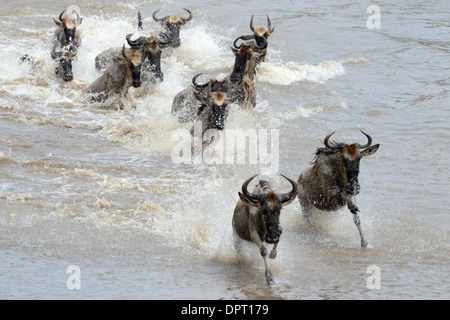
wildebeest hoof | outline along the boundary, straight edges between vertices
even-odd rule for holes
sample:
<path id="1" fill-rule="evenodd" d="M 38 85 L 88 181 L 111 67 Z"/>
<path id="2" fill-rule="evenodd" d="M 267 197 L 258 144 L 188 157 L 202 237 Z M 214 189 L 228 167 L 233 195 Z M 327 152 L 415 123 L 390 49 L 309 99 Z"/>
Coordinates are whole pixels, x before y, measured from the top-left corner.
<path id="1" fill-rule="evenodd" d="M 277 256 L 277 251 L 273 250 L 272 250 L 269 255 L 270 260 L 271 259 L 275 259 Z"/>
<path id="2" fill-rule="evenodd" d="M 354 207 L 349 208 L 351 213 L 354 214 L 358 214 L 356 213 L 360 211 L 358 207 L 356 206 L 352 206 Z"/>
<path id="3" fill-rule="evenodd" d="M 270 285 L 274 283 L 274 279 L 270 271 L 268 272 L 266 272 L 266 281 L 268 285 Z"/>
<path id="4" fill-rule="evenodd" d="M 361 246 L 362 248 L 366 248 L 368 246 L 368 242 L 365 240 L 361 240 Z"/>

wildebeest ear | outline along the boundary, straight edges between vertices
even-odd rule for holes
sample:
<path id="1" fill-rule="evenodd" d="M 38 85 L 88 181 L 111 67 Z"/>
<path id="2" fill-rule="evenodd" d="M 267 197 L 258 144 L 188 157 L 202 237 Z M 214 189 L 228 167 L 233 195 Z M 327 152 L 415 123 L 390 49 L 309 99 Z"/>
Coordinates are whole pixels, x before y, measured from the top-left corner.
<path id="1" fill-rule="evenodd" d="M 368 148 L 362 151 L 361 152 L 361 156 L 369 156 L 375 153 L 378 149 L 380 145 L 381 144 L 377 144 L 372 146 L 371 146 Z"/>
<path id="2" fill-rule="evenodd" d="M 60 26 L 63 24 L 61 22 L 56 20 L 53 18 L 53 22 L 54 21 L 56 25 Z"/>
<path id="3" fill-rule="evenodd" d="M 241 192 L 238 192 L 238 194 L 241 200 L 245 204 L 252 206 L 259 206 L 259 202 L 253 202 L 242 194 Z"/>

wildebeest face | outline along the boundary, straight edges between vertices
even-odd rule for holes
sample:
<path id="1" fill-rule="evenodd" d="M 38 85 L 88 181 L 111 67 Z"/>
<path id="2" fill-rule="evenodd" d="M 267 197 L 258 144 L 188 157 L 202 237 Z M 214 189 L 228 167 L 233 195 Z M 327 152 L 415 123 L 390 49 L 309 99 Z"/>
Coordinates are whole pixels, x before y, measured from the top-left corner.
<path id="1" fill-rule="evenodd" d="M 265 198 L 261 205 L 261 210 L 263 217 L 264 224 L 266 233 L 265 236 L 265 242 L 270 243 L 274 243 L 278 242 L 282 232 L 282 228 L 280 226 L 279 219 L 281 211 L 281 202 L 274 193 L 268 193 Z"/>
<path id="2" fill-rule="evenodd" d="M 135 65 L 131 62 L 129 62 L 128 65 L 132 75 L 132 83 L 133 87 L 137 88 L 141 86 L 141 64 L 137 65 L 137 66 Z"/>
<path id="3" fill-rule="evenodd" d="M 292 189 L 289 193 L 277 194 L 273 192 L 268 182 L 264 181 L 259 181 L 259 189 L 262 193 L 249 193 L 247 189 L 248 184 L 255 176 L 252 177 L 245 182 L 242 187 L 242 193 L 239 193 L 239 197 L 245 204 L 259 208 L 258 212 L 261 218 L 265 232 L 265 236 L 264 241 L 268 243 L 277 243 L 283 231 L 279 221 L 280 214 L 283 207 L 291 203 L 296 197 L 298 188 L 296 183 L 283 175 L 281 175 L 291 183 Z"/>
<path id="4" fill-rule="evenodd" d="M 329 135 L 325 138 L 324 143 L 328 149 L 319 149 L 319 152 L 322 152 L 329 157 L 334 158 L 337 170 L 341 172 L 343 179 L 341 183 L 348 195 L 358 195 L 360 188 L 358 177 L 360 169 L 360 161 L 362 157 L 374 154 L 379 149 L 379 144 L 371 146 L 372 138 L 365 133 L 361 131 L 368 139 L 367 145 L 353 144 L 346 144 L 342 143 L 330 145 L 328 141 L 330 137 L 333 133 Z"/>
<path id="5" fill-rule="evenodd" d="M 70 44 L 74 41 L 76 31 L 76 27 L 82 23 L 82 19 L 77 11 L 76 13 L 75 11 L 76 17 L 67 17 L 63 18 L 65 11 L 61 12 L 61 13 L 59 17 L 59 21 L 53 19 L 54 21 L 58 26 L 63 28 L 66 42 L 66 43 L 63 44 Z"/>
<path id="6" fill-rule="evenodd" d="M 70 29 L 66 27 L 65 26 L 64 31 L 65 37 L 69 43 L 72 43 L 75 36 L 76 29 L 75 27 Z"/>
<path id="7" fill-rule="evenodd" d="M 174 47 L 178 47 L 181 45 L 180 34 L 181 27 L 187 22 L 192 19 L 192 14 L 188 9 L 183 9 L 189 13 L 189 18 L 183 18 L 177 15 L 170 15 L 163 18 L 157 18 L 156 15 L 159 10 L 153 13 L 153 19 L 161 24 L 170 38 L 170 44 Z"/>
<path id="8" fill-rule="evenodd" d="M 214 92 L 210 95 L 212 95 L 211 104 L 213 116 L 212 122 L 213 120 L 212 128 L 218 130 L 223 130 L 225 125 L 225 121 L 227 117 L 228 114 L 226 98 L 226 93 L 222 92 Z"/>
<path id="9" fill-rule="evenodd" d="M 350 195 L 356 195 L 359 193 L 360 187 L 358 180 L 359 170 L 361 155 L 355 144 L 349 145 L 345 144 L 341 155 L 340 155 L 343 168 L 344 169 L 347 182 L 345 189 L 346 193 Z"/>
<path id="10" fill-rule="evenodd" d="M 252 48 L 244 45 L 239 49 L 232 48 L 233 53 L 234 51 L 235 57 L 235 61 L 233 70 L 230 76 L 230 80 L 233 82 L 240 82 L 246 69 L 247 65 L 247 64 L 253 56 L 254 52 Z"/>
<path id="11" fill-rule="evenodd" d="M 250 23 L 250 28 L 253 32 L 254 34 L 254 38 L 256 42 L 259 47 L 266 47 L 268 38 L 273 32 L 274 31 L 274 27 L 272 27 L 270 19 L 268 15 L 266 15 L 267 19 L 267 26 L 261 27 L 254 27 L 253 24 L 253 20 L 254 16 L 252 16 Z"/>
<path id="12" fill-rule="evenodd" d="M 127 62 L 128 69 L 130 70 L 132 77 L 132 83 L 133 87 L 137 88 L 141 86 L 141 70 L 143 58 L 142 52 L 142 48 L 136 49 L 126 49 L 124 44 L 122 51 L 122 54 L 125 58 Z"/>
<path id="13" fill-rule="evenodd" d="M 170 17 L 173 18 L 171 20 L 167 20 L 163 22 L 163 25 L 167 33 L 169 34 L 171 41 L 172 46 L 177 47 L 181 46 L 180 34 L 180 30 L 182 25 L 185 25 L 181 21 L 177 21 L 175 20 L 180 17 Z M 173 22 L 171 21 L 175 21 L 177 22 Z"/>

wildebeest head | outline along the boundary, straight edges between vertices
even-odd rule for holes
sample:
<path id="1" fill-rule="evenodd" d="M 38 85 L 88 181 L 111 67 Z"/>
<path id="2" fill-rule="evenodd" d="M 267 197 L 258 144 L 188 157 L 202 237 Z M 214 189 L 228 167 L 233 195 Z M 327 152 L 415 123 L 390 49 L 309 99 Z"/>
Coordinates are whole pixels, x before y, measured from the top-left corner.
<path id="1" fill-rule="evenodd" d="M 71 15 L 66 15 L 63 19 L 63 17 L 67 10 L 63 10 L 59 16 L 59 21 L 58 21 L 53 18 L 54 22 L 60 27 L 64 29 L 65 43 L 62 44 L 65 45 L 70 44 L 74 41 L 77 26 L 81 25 L 82 21 L 82 19 L 79 14 L 78 11 L 74 10 L 73 12 L 76 16 L 75 17 Z"/>
<path id="2" fill-rule="evenodd" d="M 229 91 L 230 87 L 229 81 L 226 79 L 222 81 L 215 80 L 210 78 L 209 82 L 199 84 L 196 79 L 203 73 L 199 73 L 194 76 L 192 80 L 192 87 L 194 90 L 194 94 L 198 101 L 202 103 L 206 103 L 209 98 L 210 92 L 222 92 L 226 93 Z"/>
<path id="3" fill-rule="evenodd" d="M 352 144 L 338 143 L 333 143 L 329 141 L 330 137 L 335 133 L 328 134 L 324 140 L 325 148 L 317 148 L 316 156 L 322 154 L 328 157 L 333 164 L 333 170 L 336 170 L 336 174 L 340 177 L 338 182 L 340 187 L 349 195 L 355 195 L 359 193 L 360 186 L 358 180 L 360 161 L 362 157 L 374 154 L 378 149 L 380 145 L 378 144 L 371 146 L 372 142 L 371 136 L 361 131 L 367 138 L 368 142 L 363 145 L 356 143 Z"/>
<path id="4" fill-rule="evenodd" d="M 57 60 L 57 66 L 55 70 L 56 75 L 63 78 L 64 81 L 73 81 L 72 62 L 77 53 L 77 47 L 74 45 L 70 45 L 61 48 L 61 50 L 57 50 L 57 46 L 55 46 L 51 52 L 51 55 L 54 60 Z"/>
<path id="5" fill-rule="evenodd" d="M 171 40 L 170 45 L 174 47 L 179 47 L 181 44 L 180 35 L 180 31 L 181 27 L 187 22 L 191 20 L 193 16 L 191 12 L 187 9 L 183 9 L 190 15 L 186 18 L 183 18 L 177 15 L 173 16 L 174 15 L 169 15 L 162 18 L 157 18 L 156 15 L 161 9 L 155 11 L 152 16 L 154 20 L 158 22 L 162 25 L 166 32 L 169 36 Z"/>
<path id="6" fill-rule="evenodd" d="M 283 175 L 282 176 L 290 182 L 292 186 L 291 192 L 278 194 L 274 193 L 268 182 L 261 180 L 259 183 L 259 187 L 260 193 L 250 193 L 247 188 L 249 183 L 257 176 L 255 175 L 243 183 L 242 188 L 242 193 L 238 193 L 240 198 L 245 204 L 258 208 L 258 213 L 263 223 L 265 231 L 265 242 L 270 243 L 277 243 L 282 232 L 282 229 L 279 222 L 280 213 L 282 208 L 283 207 L 291 203 L 296 197 L 298 188 L 296 183 L 292 180 Z"/>
<path id="7" fill-rule="evenodd" d="M 141 73 L 142 63 L 144 59 L 143 56 L 142 52 L 142 48 L 135 49 L 131 48 L 132 49 L 125 48 L 125 45 L 123 45 L 122 52 L 122 54 L 126 61 L 128 69 L 130 70 L 132 77 L 132 83 L 133 87 L 137 88 L 141 86 Z"/>
<path id="8" fill-rule="evenodd" d="M 160 33 L 157 37 L 153 36 L 147 37 L 141 36 L 135 40 L 131 40 L 132 34 L 127 35 L 126 39 L 131 48 L 136 49 L 142 47 L 143 51 L 144 59 L 148 59 L 150 71 L 158 81 L 163 81 L 163 74 L 161 70 L 161 49 L 166 48 L 170 42 L 170 37 L 164 33 Z"/>
<path id="9" fill-rule="evenodd" d="M 255 40 L 256 44 L 260 47 L 267 47 L 268 43 L 268 39 L 270 35 L 274 32 L 274 28 L 271 23 L 269 16 L 266 13 L 267 21 L 267 26 L 259 27 L 254 27 L 253 22 L 254 17 L 252 14 L 252 17 L 250 21 L 250 28 L 253 33 L 252 35 L 243 36 L 242 39 L 245 40 Z"/>
<path id="10" fill-rule="evenodd" d="M 242 81 L 243 75 L 246 70 L 256 70 L 256 68 L 260 62 L 260 58 L 265 52 L 265 47 L 261 47 L 257 46 L 254 42 L 243 42 L 238 45 L 238 41 L 243 39 L 243 35 L 234 41 L 231 48 L 235 56 L 235 61 L 233 69 L 229 79 L 233 82 L 238 82 Z"/>

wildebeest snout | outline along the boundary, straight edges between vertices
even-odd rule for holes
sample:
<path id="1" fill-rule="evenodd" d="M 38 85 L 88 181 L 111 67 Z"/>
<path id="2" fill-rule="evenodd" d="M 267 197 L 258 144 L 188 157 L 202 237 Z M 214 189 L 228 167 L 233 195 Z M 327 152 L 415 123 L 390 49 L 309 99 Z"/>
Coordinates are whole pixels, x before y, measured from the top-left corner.
<path id="1" fill-rule="evenodd" d="M 279 241 L 282 231 L 280 228 L 276 227 L 268 227 L 266 232 L 265 241 L 267 243 L 271 243 L 269 244 L 276 243 Z"/>

